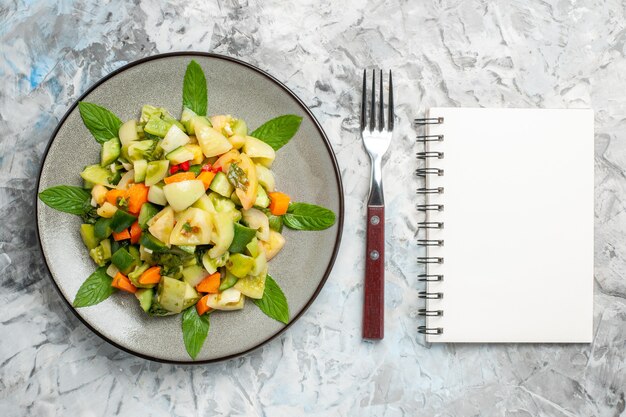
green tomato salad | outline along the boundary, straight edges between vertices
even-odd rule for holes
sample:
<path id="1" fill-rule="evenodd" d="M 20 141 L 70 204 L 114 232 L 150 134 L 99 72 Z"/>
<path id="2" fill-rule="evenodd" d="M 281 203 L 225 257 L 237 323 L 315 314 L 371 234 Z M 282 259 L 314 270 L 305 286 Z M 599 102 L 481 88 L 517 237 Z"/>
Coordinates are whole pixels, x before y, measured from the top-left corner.
<path id="1" fill-rule="evenodd" d="M 180 118 L 176 118 L 166 109 L 147 104 L 142 107 L 139 117 L 123 123 L 115 114 L 97 104 L 80 102 L 79 111 L 87 128 L 101 145 L 100 160 L 82 170 L 83 187 L 61 185 L 46 189 L 39 194 L 41 201 L 54 209 L 81 216 L 83 221 L 78 231 L 97 269 L 78 290 L 73 303 L 76 308 L 98 304 L 116 292 L 135 295 L 139 311 L 155 317 L 182 314 L 183 339 L 189 355 L 195 359 L 208 335 L 210 315 L 216 311 L 243 310 L 248 299 L 270 317 L 286 324 L 289 320 L 288 302 L 279 285 L 268 273 L 270 260 L 277 256 L 287 242 L 282 234 L 283 226 L 298 230 L 323 230 L 335 224 L 335 215 L 331 210 L 312 204 L 293 202 L 290 196 L 278 190 L 272 168 L 278 150 L 296 134 L 302 119 L 295 115 L 285 115 L 272 119 L 251 132 L 243 119 L 220 114 L 207 117 L 207 93 L 206 78 L 199 64 L 192 60 L 187 68 L 183 83 L 183 108 Z"/>

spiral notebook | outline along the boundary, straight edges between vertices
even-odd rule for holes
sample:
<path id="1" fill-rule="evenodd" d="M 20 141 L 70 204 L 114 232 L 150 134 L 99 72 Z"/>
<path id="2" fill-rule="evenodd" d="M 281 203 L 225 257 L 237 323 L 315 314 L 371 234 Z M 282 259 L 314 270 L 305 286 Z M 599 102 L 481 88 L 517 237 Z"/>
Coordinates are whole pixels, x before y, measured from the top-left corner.
<path id="1" fill-rule="evenodd" d="M 593 320 L 594 150 L 593 111 L 586 109 L 561 110 L 526 109 L 431 108 L 425 118 L 416 120 L 424 149 L 417 154 L 421 162 L 416 173 L 425 180 L 418 190 L 420 218 L 419 243 L 425 246 L 425 255 L 417 260 L 426 266 L 419 279 L 426 284 L 419 297 L 425 299 L 425 307 L 418 312 L 426 319 L 419 331 L 426 334 L 427 342 L 488 342 L 583 343 L 591 341 Z"/>

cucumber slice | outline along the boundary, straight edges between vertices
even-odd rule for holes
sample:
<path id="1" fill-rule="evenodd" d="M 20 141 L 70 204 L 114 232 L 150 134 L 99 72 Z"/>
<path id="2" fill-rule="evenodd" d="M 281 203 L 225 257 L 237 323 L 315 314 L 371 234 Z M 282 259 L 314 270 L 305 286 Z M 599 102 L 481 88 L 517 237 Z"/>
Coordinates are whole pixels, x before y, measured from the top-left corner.
<path id="1" fill-rule="evenodd" d="M 105 239 L 100 242 L 99 248 L 100 246 L 102 249 L 103 259 L 107 260 L 111 259 L 112 254 L 111 247 L 111 243 L 109 239 Z"/>
<path id="2" fill-rule="evenodd" d="M 120 209 L 118 209 L 115 213 L 111 219 L 110 227 L 114 232 L 119 233 L 131 226 L 137 219 L 136 217 Z"/>
<path id="3" fill-rule="evenodd" d="M 251 271 L 254 266 L 255 261 L 252 257 L 238 253 L 230 256 L 228 261 L 226 265 L 227 270 L 234 275 L 240 278 L 244 277 Z"/>
<path id="4" fill-rule="evenodd" d="M 126 274 L 132 270 L 135 266 L 136 262 L 135 258 L 131 255 L 127 249 L 123 248 L 119 248 L 118 250 L 114 252 L 111 258 L 111 262 L 123 273 Z"/>
<path id="5" fill-rule="evenodd" d="M 112 231 L 110 226 L 112 219 L 110 218 L 99 218 L 94 225 L 94 234 L 97 239 L 103 239 L 107 238 L 111 235 Z"/>
<path id="6" fill-rule="evenodd" d="M 164 276 L 159 283 L 157 291 L 157 302 L 165 309 L 174 313 L 180 313 L 183 309 L 186 294 L 188 285 L 184 282 L 165 276 Z"/>
<path id="7" fill-rule="evenodd" d="M 133 295 L 138 299 L 140 306 L 144 312 L 148 312 L 152 304 L 154 291 L 150 288 L 143 288 L 145 289 L 140 289 Z"/>
<path id="8" fill-rule="evenodd" d="M 183 146 L 181 146 L 166 154 L 166 159 L 170 161 L 171 164 L 176 165 L 194 159 L 194 154 L 190 150 Z"/>
<path id="9" fill-rule="evenodd" d="M 147 229 L 147 225 L 148 221 L 156 215 L 160 210 L 150 203 L 144 203 L 141 208 L 139 213 L 138 220 L 139 225 L 143 230 Z"/>
<path id="10" fill-rule="evenodd" d="M 160 143 L 161 148 L 167 153 L 171 152 L 176 149 L 187 144 L 190 140 L 188 136 L 176 125 L 172 125 L 168 130 L 164 138 Z"/>
<path id="11" fill-rule="evenodd" d="M 255 258 L 259 256 L 260 250 L 258 239 L 255 236 L 246 246 L 247 250 L 250 255 L 251 256 Z"/>
<path id="12" fill-rule="evenodd" d="M 80 175 L 84 180 L 89 182 L 93 184 L 98 184 L 106 186 L 111 187 L 111 181 L 114 175 L 109 169 L 104 168 L 97 164 L 88 166 L 82 171 Z"/>
<path id="13" fill-rule="evenodd" d="M 189 124 L 189 125 L 192 130 L 193 131 L 188 131 L 190 135 L 191 134 L 195 134 L 196 130 L 203 127 L 212 127 L 212 125 L 208 118 L 205 116 L 201 116 L 195 115 L 190 119 Z"/>
<path id="14" fill-rule="evenodd" d="M 140 159 L 133 162 L 134 176 L 134 182 L 136 183 L 144 182 L 146 175 L 148 161 L 144 159 Z M 258 201 L 258 196 L 257 198 L 257 203 Z"/>
<path id="15" fill-rule="evenodd" d="M 205 252 L 202 258 L 202 263 L 204 267 L 208 272 L 210 274 L 215 273 L 219 267 L 225 266 L 229 258 L 229 252 L 225 252 L 220 256 L 216 258 L 211 258 L 209 252 Z"/>
<path id="16" fill-rule="evenodd" d="M 254 206 L 262 208 L 267 208 L 270 204 L 270 200 L 266 192 L 262 186 L 258 186 L 260 187 L 257 187 L 257 196 L 255 201 Z"/>
<path id="17" fill-rule="evenodd" d="M 161 119 L 160 115 L 153 115 L 148 121 L 144 127 L 144 132 L 157 136 L 162 138 L 165 137 L 172 124 L 171 122 L 165 121 Z"/>
<path id="18" fill-rule="evenodd" d="M 135 119 L 129 120 L 122 125 L 119 130 L 118 135 L 122 146 L 128 146 L 131 142 L 139 140 L 137 132 L 137 125 Z"/>
<path id="19" fill-rule="evenodd" d="M 193 135 L 194 134 L 193 123 L 191 123 L 192 119 L 196 116 L 196 113 L 190 109 L 186 107 L 184 107 L 182 112 L 180 121 L 189 135 Z"/>
<path id="20" fill-rule="evenodd" d="M 195 254 L 196 249 L 196 245 L 177 245 L 178 248 L 183 251 L 190 254 Z"/>
<path id="21" fill-rule="evenodd" d="M 222 172 L 218 172 L 215 176 L 209 188 L 210 189 L 224 197 L 229 198 L 233 192 L 234 188 L 228 180 L 226 175 Z"/>
<path id="22" fill-rule="evenodd" d="M 153 236 L 149 233 L 144 231 L 141 235 L 140 240 L 140 244 L 149 250 L 156 252 L 163 252 L 168 250 L 167 246 L 162 242 Z"/>
<path id="23" fill-rule="evenodd" d="M 125 150 L 125 152 L 123 147 L 123 152 L 129 161 L 134 161 L 142 159 L 153 159 L 153 154 L 157 145 L 157 142 L 153 140 L 143 140 L 141 141 L 132 142 Z"/>
<path id="24" fill-rule="evenodd" d="M 246 250 L 246 246 L 256 235 L 256 230 L 249 228 L 238 223 L 234 223 L 234 236 L 231 244 L 228 250 L 231 253 L 242 253 Z"/>
<path id="25" fill-rule="evenodd" d="M 183 302 L 183 310 L 196 304 L 199 300 L 201 298 L 198 292 L 190 285 L 186 283 L 185 282 L 186 288 L 186 289 Z"/>
<path id="26" fill-rule="evenodd" d="M 150 186 L 148 197 L 148 201 L 155 204 L 163 206 L 167 205 L 167 200 L 163 191 L 163 187 L 158 184 Z"/>
<path id="27" fill-rule="evenodd" d="M 121 144 L 119 138 L 113 138 L 108 141 L 102 144 L 101 153 L 101 166 L 105 167 L 116 161 L 120 155 L 121 149 Z"/>
<path id="28" fill-rule="evenodd" d="M 145 181 L 145 185 L 149 187 L 161 181 L 167 174 L 169 166 L 169 161 L 165 160 L 161 160 L 157 161 L 152 161 L 147 164 L 147 167 Z"/>
<path id="29" fill-rule="evenodd" d="M 183 280 L 191 286 L 195 288 L 195 286 L 199 284 L 207 275 L 207 273 L 201 266 L 197 265 L 192 265 L 194 266 L 185 267 L 182 272 L 183 276 Z"/>
<path id="30" fill-rule="evenodd" d="M 226 271 L 226 273 L 223 278 L 219 287 L 219 291 L 221 292 L 226 290 L 232 287 L 236 284 L 239 279 L 235 276 L 230 273 L 230 272 Z"/>
<path id="31" fill-rule="evenodd" d="M 81 224 L 80 229 L 80 234 L 83 241 L 86 247 L 90 250 L 94 249 L 99 245 L 100 239 L 97 239 L 95 235 L 95 229 L 94 225 L 90 224 Z"/>
<path id="32" fill-rule="evenodd" d="M 163 190 L 168 203 L 177 212 L 185 210 L 198 200 L 201 196 L 205 194 L 205 190 L 203 182 L 199 180 L 188 180 L 168 184 L 163 187 Z"/>

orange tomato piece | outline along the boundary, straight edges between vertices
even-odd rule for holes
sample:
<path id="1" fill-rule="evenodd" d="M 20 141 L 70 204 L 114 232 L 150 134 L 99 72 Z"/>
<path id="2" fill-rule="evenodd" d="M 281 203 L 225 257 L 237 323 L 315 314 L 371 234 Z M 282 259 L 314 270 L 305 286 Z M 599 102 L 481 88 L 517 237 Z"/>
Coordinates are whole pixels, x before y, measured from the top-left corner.
<path id="1" fill-rule="evenodd" d="M 148 201 L 148 197 L 149 187 L 142 183 L 134 184 L 127 190 L 128 206 L 128 211 L 133 214 L 137 215 L 141 209 L 142 205 Z"/>
<path id="2" fill-rule="evenodd" d="M 274 215 L 278 216 L 286 214 L 290 203 L 290 198 L 287 194 L 279 192 L 270 192 L 268 195 L 271 201 L 269 206 L 270 212 Z"/>
<path id="3" fill-rule="evenodd" d="M 134 293 L 138 290 L 130 281 L 127 277 L 120 272 L 118 272 L 113 279 L 111 285 L 114 287 L 127 292 Z"/>
<path id="4" fill-rule="evenodd" d="M 221 276 L 219 272 L 216 272 L 204 278 L 200 283 L 196 285 L 196 289 L 198 292 L 209 293 L 219 293 L 220 278 Z"/>
<path id="5" fill-rule="evenodd" d="M 195 174 L 192 172 L 181 172 L 164 178 L 164 180 L 165 184 L 169 184 L 188 180 L 192 180 L 196 178 Z"/>

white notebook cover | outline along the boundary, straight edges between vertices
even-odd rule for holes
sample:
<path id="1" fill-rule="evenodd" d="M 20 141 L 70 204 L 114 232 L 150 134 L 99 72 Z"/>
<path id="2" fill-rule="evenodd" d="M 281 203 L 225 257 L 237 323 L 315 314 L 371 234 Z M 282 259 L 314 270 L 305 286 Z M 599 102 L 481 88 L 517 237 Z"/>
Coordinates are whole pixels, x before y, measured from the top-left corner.
<path id="1" fill-rule="evenodd" d="M 427 310 L 443 310 L 442 317 L 427 317 L 426 326 L 443 329 L 443 334 L 426 336 L 429 342 L 588 342 L 592 339 L 593 313 L 594 163 L 593 110 L 431 108 L 428 117 L 443 117 L 443 124 L 429 126 L 429 134 L 444 134 L 443 142 L 428 142 L 428 150 L 445 152 L 443 159 L 428 159 L 427 166 L 444 169 L 443 176 L 428 175 L 428 187 L 444 187 L 443 195 L 428 195 L 429 202 L 445 204 L 442 212 L 428 212 L 428 220 L 445 222 L 442 230 L 427 230 L 429 239 L 442 239 L 443 247 L 428 247 L 428 256 L 444 257 L 443 264 L 429 265 L 428 273 L 444 275 L 443 282 L 428 282 L 428 292 L 442 292 L 441 300 L 427 300 Z"/>

